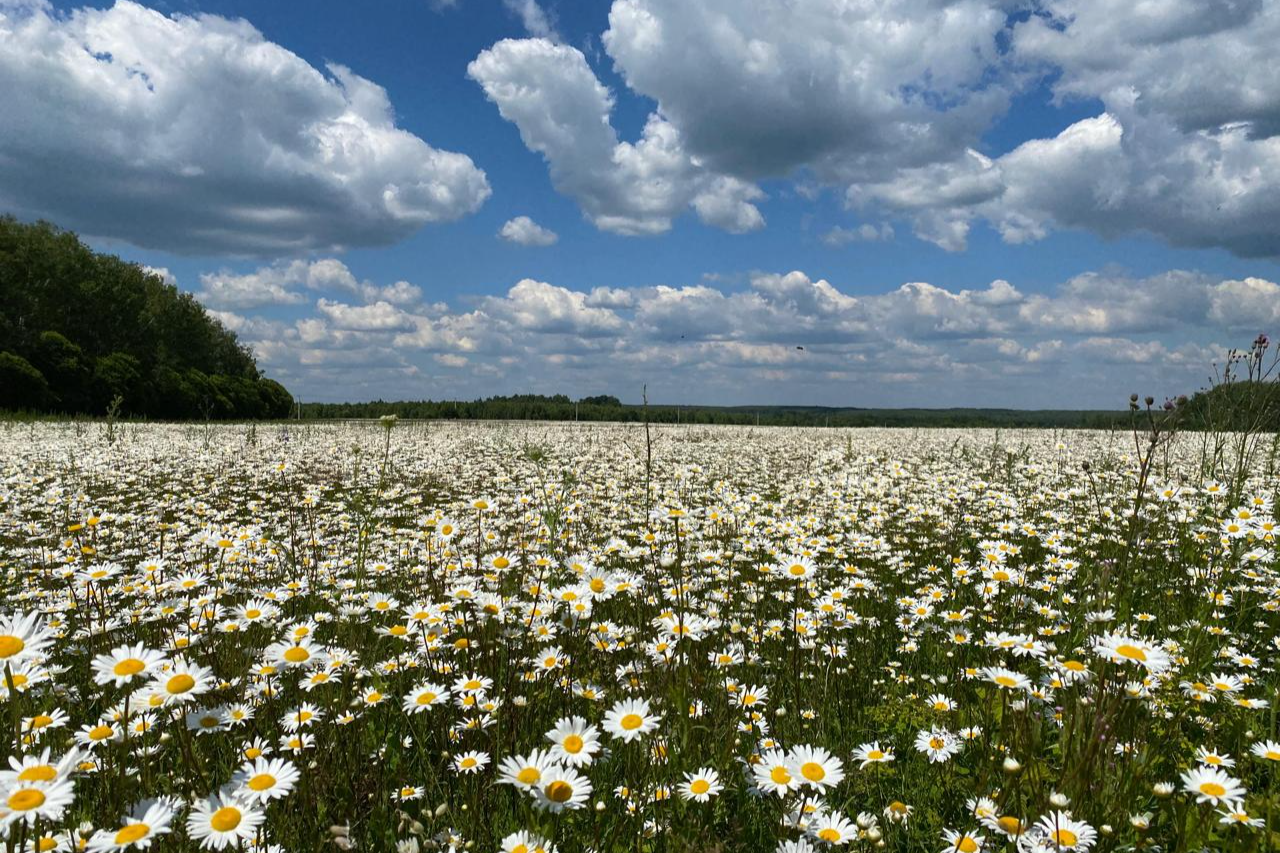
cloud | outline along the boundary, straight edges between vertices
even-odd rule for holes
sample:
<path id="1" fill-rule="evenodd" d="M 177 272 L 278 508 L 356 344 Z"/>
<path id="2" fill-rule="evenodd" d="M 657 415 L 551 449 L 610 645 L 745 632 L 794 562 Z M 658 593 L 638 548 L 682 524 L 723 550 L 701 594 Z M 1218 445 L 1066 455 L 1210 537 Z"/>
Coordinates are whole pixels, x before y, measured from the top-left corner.
<path id="1" fill-rule="evenodd" d="M 1280 257 L 1280 67 L 1271 60 L 1280 34 L 1280 5 L 1253 0 L 1205 3 L 1183 0 L 1118 5 L 1097 0 L 1038 0 L 1036 14 L 1015 26 L 1011 38 L 1013 60 L 1053 77 L 1055 98 L 1097 100 L 1104 107 L 1098 115 L 1076 122 L 1053 137 L 1028 140 L 1000 158 L 988 159 L 972 151 L 945 161 L 892 174 L 875 183 L 849 187 L 849 199 L 855 204 L 869 200 L 912 219 L 917 235 L 950 250 L 961 250 L 973 220 L 987 219 L 1008 243 L 1030 243 L 1059 228 L 1083 229 L 1109 238 L 1146 232 L 1178 247 L 1221 247 L 1243 257 Z"/>
<path id="2" fill-rule="evenodd" d="M 804 198 L 823 186 L 836 188 L 863 218 L 906 220 L 917 237 L 949 251 L 964 251 L 974 225 L 988 223 L 1010 244 L 1034 242 L 1059 229 L 1083 229 L 1108 238 L 1147 232 L 1174 246 L 1221 247 L 1243 257 L 1280 257 L 1280 65 L 1271 60 L 1280 37 L 1280 4 L 1262 0 L 1165 0 L 1117 5 L 1107 0 L 951 0 L 887 0 L 864 4 L 763 0 L 614 0 L 601 42 L 630 97 L 652 106 L 648 121 L 635 143 L 620 142 L 610 122 L 615 100 L 577 50 L 535 39 L 501 42 L 479 55 L 469 70 L 530 148 L 546 157 L 556 189 L 575 199 L 595 226 L 622 234 L 660 234 L 689 206 L 709 225 L 737 233 L 763 228 L 761 179 L 788 178 Z M 1097 114 L 1045 138 L 1032 138 L 997 157 L 981 153 L 984 135 L 1018 95 L 1032 91 L 1047 80 L 1057 104 L 1071 99 L 1101 104 Z M 844 230 L 827 232 L 836 246 L 867 237 Z"/>
<path id="3" fill-rule="evenodd" d="M 856 228 L 847 228 L 836 226 L 823 233 L 820 238 L 825 245 L 833 247 L 840 247 L 857 242 L 870 242 L 889 241 L 893 239 L 895 232 L 890 223 L 883 223 L 879 226 L 868 223 L 864 223 Z"/>
<path id="4" fill-rule="evenodd" d="M 328 258 L 311 261 L 299 260 L 280 262 L 243 274 L 225 270 L 200 275 L 202 289 L 195 294 L 208 305 L 223 308 L 244 308 L 274 305 L 296 305 L 308 300 L 297 288 L 361 296 L 366 301 L 383 300 L 396 305 L 409 305 L 422 301 L 422 290 L 405 280 L 381 287 L 370 282 L 357 280 L 346 265 L 337 259 Z"/>
<path id="5" fill-rule="evenodd" d="M 588 295 L 530 279 L 523 279 L 511 288 L 505 297 L 490 297 L 483 302 L 482 310 L 489 315 L 504 319 L 519 331 L 545 333 L 567 334 L 590 337 L 609 334 L 622 328 L 623 322 L 611 309 L 588 305 Z"/>
<path id="6" fill-rule="evenodd" d="M 763 192 L 751 184 L 707 170 L 685 151 L 679 131 L 658 113 L 650 114 L 638 143 L 620 142 L 609 120 L 615 103 L 612 94 L 597 78 L 580 49 L 543 39 L 506 39 L 481 52 L 468 67 L 468 75 L 478 82 L 504 118 L 516 125 L 526 147 L 543 155 L 548 164 L 554 186 L 577 201 L 588 219 L 599 229 L 627 235 L 652 235 L 670 230 L 673 218 L 692 206 L 703 222 L 738 234 L 764 226 L 764 218 L 752 202 L 763 197 Z"/>
<path id="7" fill-rule="evenodd" d="M 537 224 L 530 217 L 521 215 L 508 220 L 499 231 L 499 235 L 502 239 L 525 246 L 534 246 L 545 247 L 555 244 L 558 240 L 558 235 L 554 232 Z"/>
<path id="8" fill-rule="evenodd" d="M 1248 344 L 1258 332 L 1280 332 L 1280 284 L 1260 277 L 1228 279 L 1180 269 L 1138 278 L 1116 270 L 1089 271 L 1037 293 L 1002 278 L 976 288 L 952 288 L 921 281 L 875 287 L 840 285 L 799 271 L 754 273 L 675 286 L 570 288 L 525 277 L 502 293 L 474 300 L 469 309 L 384 298 L 405 282 L 383 286 L 361 279 L 338 261 L 323 259 L 270 266 L 237 277 L 225 272 L 202 276 L 202 281 L 224 283 L 215 293 L 283 289 L 298 307 L 261 316 L 246 308 L 211 307 L 257 354 L 263 366 L 306 399 L 472 398 L 495 393 L 612 393 L 629 399 L 646 383 L 660 401 L 736 404 L 776 402 L 834 405 L 984 405 L 1022 407 L 1122 407 L 1134 388 L 1160 395 L 1193 392 L 1230 345 Z"/>
<path id="9" fill-rule="evenodd" d="M 559 42 L 561 39 L 549 14 L 538 4 L 537 0 L 503 0 L 504 6 L 511 12 L 517 15 L 525 28 L 531 36 Z"/>
<path id="10" fill-rule="evenodd" d="M 440 150 L 399 127 L 384 89 L 339 64 L 320 70 L 266 38 L 249 23 L 208 14 L 169 16 L 125 0 L 108 9 L 80 8 L 64 14 L 37 3 L 8 4 L 0 14 L 0 89 L 4 90 L 5 119 L 0 124 L 0 206 L 28 217 L 47 217 L 87 234 L 121 239 L 142 247 L 185 253 L 270 255 L 394 243 L 426 224 L 451 221 L 477 210 L 491 192 L 484 173 L 464 154 Z"/>

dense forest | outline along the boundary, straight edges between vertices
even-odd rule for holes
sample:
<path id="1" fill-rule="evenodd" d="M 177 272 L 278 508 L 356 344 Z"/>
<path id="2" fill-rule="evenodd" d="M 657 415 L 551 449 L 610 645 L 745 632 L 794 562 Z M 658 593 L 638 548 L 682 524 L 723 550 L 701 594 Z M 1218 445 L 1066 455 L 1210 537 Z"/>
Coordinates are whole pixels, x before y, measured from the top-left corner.
<path id="1" fill-rule="evenodd" d="M 936 409 L 884 409 L 799 406 L 756 406 L 724 407 L 649 405 L 647 415 L 651 422 L 675 423 L 853 427 L 874 426 L 1107 428 L 1128 423 L 1128 412 L 1098 411 L 986 409 L 974 408 Z M 300 406 L 302 418 L 326 419 L 369 418 L 392 414 L 409 419 L 643 421 L 647 414 L 644 406 L 623 404 L 615 397 L 587 397 L 575 402 L 566 395 L 517 395 L 491 397 L 474 401 L 440 401 L 341 403 L 305 403 Z"/>
<path id="2" fill-rule="evenodd" d="M 289 414 L 293 398 L 282 385 L 261 375 L 250 352 L 189 294 L 117 256 L 93 252 L 72 233 L 46 223 L 24 224 L 11 217 L 0 217 L 0 410 L 25 411 L 179 419 L 281 418 Z"/>

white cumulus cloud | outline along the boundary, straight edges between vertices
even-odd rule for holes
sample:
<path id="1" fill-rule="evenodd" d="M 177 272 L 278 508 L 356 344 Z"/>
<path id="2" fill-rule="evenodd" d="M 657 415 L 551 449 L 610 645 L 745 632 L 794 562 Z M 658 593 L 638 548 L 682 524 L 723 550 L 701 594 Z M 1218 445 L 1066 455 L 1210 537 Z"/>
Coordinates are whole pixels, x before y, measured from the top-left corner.
<path id="1" fill-rule="evenodd" d="M 558 235 L 552 230 L 542 227 L 529 217 L 522 215 L 508 220 L 499 231 L 499 235 L 502 239 L 525 246 L 532 246 L 545 247 L 555 244 L 558 240 Z"/>
<path id="2" fill-rule="evenodd" d="M 165 14 L 125 0 L 110 7 L 59 12 L 37 2 L 8 3 L 0 13 L 0 79 L 4 117 L 0 124 L 0 206 L 23 215 L 46 217 L 90 235 L 118 238 L 139 246 L 179 252 L 266 255 L 392 243 L 426 224 L 453 220 L 475 211 L 491 193 L 484 173 L 464 154 L 440 150 L 397 126 L 386 90 L 344 67 L 331 64 L 320 70 L 264 36 L 248 22 L 207 14 Z"/>

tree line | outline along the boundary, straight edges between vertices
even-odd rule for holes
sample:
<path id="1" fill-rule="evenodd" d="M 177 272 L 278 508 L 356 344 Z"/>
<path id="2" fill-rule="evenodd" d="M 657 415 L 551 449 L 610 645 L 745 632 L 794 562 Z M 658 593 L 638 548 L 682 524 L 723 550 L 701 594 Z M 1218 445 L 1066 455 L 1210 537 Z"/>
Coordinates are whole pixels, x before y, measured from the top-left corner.
<path id="1" fill-rule="evenodd" d="M 565 395 L 531 395 L 492 396 L 474 401 L 377 401 L 354 403 L 302 403 L 299 408 L 303 419 L 363 419 L 393 415 L 408 419 L 451 420 L 517 420 L 602 421 L 671 423 L 830 427 L 865 427 L 874 426 L 1110 428 L 1127 421 L 1127 413 L 1114 411 L 1028 410 L 963 408 L 955 409 L 877 409 L 792 406 L 728 407 L 623 404 L 613 396 L 584 397 L 576 401 Z"/>
<path id="2" fill-rule="evenodd" d="M 280 383 L 262 376 L 250 351 L 191 295 L 131 262 L 89 249 L 75 234 L 45 222 L 26 224 L 8 216 L 0 217 L 0 410 L 181 419 L 242 419 L 287 417 L 293 406 L 292 396 Z"/>

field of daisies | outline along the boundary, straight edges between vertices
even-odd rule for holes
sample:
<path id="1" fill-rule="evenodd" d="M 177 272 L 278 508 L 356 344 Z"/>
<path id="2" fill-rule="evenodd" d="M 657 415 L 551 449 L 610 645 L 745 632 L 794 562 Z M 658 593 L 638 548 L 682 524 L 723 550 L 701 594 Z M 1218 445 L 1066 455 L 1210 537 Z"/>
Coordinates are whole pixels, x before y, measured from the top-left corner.
<path id="1" fill-rule="evenodd" d="M 600 425 L 371 423 L 249 426 L 0 423 L 0 749 L 0 846 L 5 851 L 555 851 L 910 851 L 1265 850 L 1280 847 L 1280 735 L 1277 730 L 1280 581 L 1276 560 L 1276 445 L 1267 435 L 1246 446 L 1164 430 L 1146 413 L 1130 432 L 812 430 Z"/>

